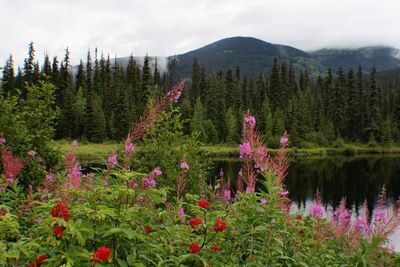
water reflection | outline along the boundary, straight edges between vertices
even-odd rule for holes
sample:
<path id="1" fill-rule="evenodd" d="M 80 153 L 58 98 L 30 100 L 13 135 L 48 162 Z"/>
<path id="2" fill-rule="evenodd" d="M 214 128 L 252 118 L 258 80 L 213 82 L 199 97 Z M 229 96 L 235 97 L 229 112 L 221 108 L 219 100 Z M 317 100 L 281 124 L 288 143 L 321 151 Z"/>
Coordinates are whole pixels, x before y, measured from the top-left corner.
<path id="1" fill-rule="evenodd" d="M 307 202 L 312 200 L 317 189 L 319 189 L 324 205 L 336 208 L 343 197 L 347 198 L 348 207 L 353 209 L 357 212 L 362 206 L 366 198 L 370 212 L 372 212 L 382 188 L 385 184 L 387 190 L 388 202 L 389 204 L 400 197 L 400 156 L 373 156 L 351 157 L 311 157 L 291 158 L 288 175 L 284 182 L 290 193 L 290 197 L 299 210 L 307 207 Z M 241 166 L 240 160 L 224 159 L 216 159 L 213 172 L 215 177 L 219 175 L 220 168 L 224 170 L 225 177 L 229 179 L 232 186 L 234 187 L 237 174 Z"/>

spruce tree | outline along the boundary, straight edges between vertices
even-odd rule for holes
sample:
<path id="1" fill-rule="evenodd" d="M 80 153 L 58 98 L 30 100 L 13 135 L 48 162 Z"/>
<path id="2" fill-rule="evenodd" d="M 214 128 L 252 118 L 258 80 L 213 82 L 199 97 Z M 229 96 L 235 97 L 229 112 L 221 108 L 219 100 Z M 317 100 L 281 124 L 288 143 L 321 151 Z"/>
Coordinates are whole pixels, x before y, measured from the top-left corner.
<path id="1" fill-rule="evenodd" d="M 272 67 L 271 71 L 270 80 L 271 103 L 270 103 L 273 110 L 277 109 L 281 109 L 283 108 L 283 104 L 281 95 L 282 91 L 281 86 L 282 88 L 281 76 L 279 64 L 277 58 L 274 58 Z"/>
<path id="2" fill-rule="evenodd" d="M 359 131 L 362 127 L 361 123 L 361 119 L 359 116 L 360 105 L 359 100 L 360 100 L 358 91 L 355 82 L 354 74 L 352 69 L 350 68 L 348 73 L 347 80 L 347 90 L 346 119 L 347 125 L 345 131 L 346 137 L 353 141 L 356 140 L 360 133 Z"/>
<path id="3" fill-rule="evenodd" d="M 234 112 L 232 107 L 229 107 L 225 115 L 225 119 L 226 127 L 225 125 L 226 131 L 226 143 L 231 144 L 237 144 L 237 143 L 239 140 L 239 132 L 240 132 L 237 126 L 238 125 L 237 120 L 237 119 L 235 116 L 235 112 Z"/>
<path id="4" fill-rule="evenodd" d="M 370 76 L 369 87 L 369 99 L 368 103 L 369 113 L 369 118 L 368 133 L 369 141 L 378 141 L 380 136 L 380 130 L 379 125 L 381 118 L 380 110 L 379 91 L 376 78 L 376 72 L 375 65 L 371 70 Z"/>
<path id="5" fill-rule="evenodd" d="M 139 114 L 142 114 L 145 109 L 150 94 L 151 78 L 151 72 L 149 58 L 146 54 L 143 65 L 142 70 L 141 85 L 141 89 L 139 93 L 139 97 L 138 108 Z"/>
<path id="6" fill-rule="evenodd" d="M 10 55 L 4 67 L 3 71 L 3 75 L 1 85 L 4 97 L 8 94 L 14 95 L 16 94 L 15 87 L 14 67 L 14 61 L 12 55 Z"/>
<path id="7" fill-rule="evenodd" d="M 43 80 L 50 79 L 50 78 L 52 74 L 52 70 L 51 65 L 50 58 L 48 54 L 46 54 L 45 57 L 43 67 L 41 74 L 41 79 Z"/>
<path id="8" fill-rule="evenodd" d="M 53 57 L 52 68 L 51 79 L 51 83 L 56 87 L 56 91 L 59 84 L 60 75 L 59 70 L 59 63 L 57 57 Z"/>
<path id="9" fill-rule="evenodd" d="M 234 107 L 235 97 L 238 97 L 234 95 L 235 87 L 234 81 L 233 72 L 231 68 L 228 68 L 228 69 L 225 76 L 226 94 L 226 106 L 227 108 Z"/>
<path id="10" fill-rule="evenodd" d="M 190 94 L 191 102 L 194 103 L 200 95 L 200 91 L 201 75 L 201 68 L 199 63 L 198 62 L 197 58 L 195 58 L 192 65 L 192 77 L 191 81 L 192 81 L 191 85 L 191 89 Z"/>
<path id="11" fill-rule="evenodd" d="M 28 83 L 29 84 L 33 83 L 34 78 L 35 52 L 34 44 L 32 41 L 29 45 L 29 49 L 28 56 L 29 57 L 24 60 L 24 81 Z"/>
<path id="12" fill-rule="evenodd" d="M 81 88 L 82 97 L 84 97 L 86 89 L 86 79 L 85 68 L 82 60 L 80 60 L 80 64 L 78 65 L 78 69 L 75 78 L 75 91 L 78 92 Z"/>
<path id="13" fill-rule="evenodd" d="M 123 83 L 122 70 L 118 67 L 116 67 L 114 75 L 114 89 L 117 94 L 115 104 L 114 119 L 115 117 L 114 126 L 115 131 L 114 134 L 114 138 L 117 140 L 122 140 L 126 137 L 129 130 L 130 125 L 129 116 L 129 107 L 127 101 L 127 95 L 126 88 Z"/>
<path id="14" fill-rule="evenodd" d="M 153 85 L 160 86 L 161 84 L 161 76 L 159 71 L 158 66 L 157 58 L 155 58 L 155 61 L 153 75 Z"/>

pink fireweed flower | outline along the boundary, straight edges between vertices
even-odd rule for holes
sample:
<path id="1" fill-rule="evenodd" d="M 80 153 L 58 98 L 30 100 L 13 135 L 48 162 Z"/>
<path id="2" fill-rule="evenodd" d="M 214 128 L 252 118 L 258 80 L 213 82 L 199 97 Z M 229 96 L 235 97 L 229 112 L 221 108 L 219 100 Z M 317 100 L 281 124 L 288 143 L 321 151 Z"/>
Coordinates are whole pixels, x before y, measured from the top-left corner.
<path id="1" fill-rule="evenodd" d="M 186 161 L 182 161 L 184 162 L 181 162 L 180 167 L 182 169 L 185 171 L 188 171 L 189 169 L 189 165 Z"/>
<path id="2" fill-rule="evenodd" d="M 229 189 L 225 189 L 224 192 L 224 197 L 223 197 L 225 202 L 229 204 L 231 200 L 231 191 Z"/>
<path id="3" fill-rule="evenodd" d="M 125 149 L 125 154 L 129 156 L 130 156 L 134 153 L 135 149 L 135 145 L 133 143 L 129 142 L 130 143 L 125 144 L 124 151 Z"/>
<path id="4" fill-rule="evenodd" d="M 345 203 L 343 200 L 340 206 L 333 214 L 333 219 L 339 227 L 344 228 L 348 226 L 350 224 L 351 220 L 351 212 L 345 207 Z"/>
<path id="5" fill-rule="evenodd" d="M 37 152 L 33 150 L 31 150 L 27 152 L 27 155 L 30 157 L 35 157 L 37 154 Z"/>
<path id="6" fill-rule="evenodd" d="M 181 219 L 181 222 L 182 224 L 185 223 L 186 218 L 186 214 L 185 213 L 184 208 L 180 207 L 178 211 L 178 214 Z"/>
<path id="7" fill-rule="evenodd" d="M 161 171 L 160 167 L 155 167 L 157 168 L 153 169 L 152 174 L 157 177 L 157 176 L 161 176 L 162 175 L 162 171 Z"/>
<path id="8" fill-rule="evenodd" d="M 147 177 L 142 179 L 142 183 L 145 188 L 154 188 L 156 187 L 156 183 L 155 179 L 151 176 L 149 176 Z"/>
<path id="9" fill-rule="evenodd" d="M 45 181 L 50 182 L 52 182 L 54 179 L 54 175 L 53 174 L 49 172 L 50 173 L 47 173 L 45 177 Z"/>
<path id="10" fill-rule="evenodd" d="M 311 208 L 310 215 L 315 218 L 322 218 L 324 214 L 324 209 L 321 203 L 317 201 L 314 201 Z"/>
<path id="11" fill-rule="evenodd" d="M 221 167 L 219 174 L 220 177 L 224 177 L 224 172 L 222 168 Z"/>
<path id="12" fill-rule="evenodd" d="M 287 146 L 288 142 L 288 135 L 286 131 L 285 131 L 283 135 L 281 136 L 280 141 L 280 146 L 283 148 Z"/>
<path id="13" fill-rule="evenodd" d="M 131 189 L 135 189 L 139 187 L 138 183 L 135 178 L 130 178 L 132 179 L 128 182 L 127 183 L 127 187 Z"/>
<path id="14" fill-rule="evenodd" d="M 244 120 L 246 124 L 247 125 L 251 128 L 254 128 L 256 125 L 256 121 L 255 117 L 250 114 L 247 114 L 244 116 Z"/>
<path id="15" fill-rule="evenodd" d="M 257 163 L 255 163 L 254 168 L 258 170 L 260 171 L 258 172 L 264 173 L 265 171 L 265 170 L 262 166 Z"/>
<path id="16" fill-rule="evenodd" d="M 246 193 L 254 193 L 255 191 L 255 190 L 254 186 L 249 186 L 251 185 L 247 186 L 246 191 Z"/>
<path id="17" fill-rule="evenodd" d="M 182 92 L 181 91 L 177 91 L 174 97 L 174 101 L 175 103 L 178 102 L 179 98 L 180 99 Z"/>
<path id="18" fill-rule="evenodd" d="M 181 82 L 175 86 L 169 91 L 167 92 L 166 97 L 168 100 L 173 101 L 176 103 L 180 98 L 182 94 L 182 92 L 184 88 L 184 84 L 185 83 Z"/>
<path id="19" fill-rule="evenodd" d="M 115 168 L 115 167 L 117 164 L 117 155 L 115 151 L 108 157 L 108 167 L 111 169 Z"/>
<path id="20" fill-rule="evenodd" d="M 386 215 L 384 210 L 380 208 L 379 208 L 374 211 L 373 222 L 373 224 L 378 227 L 386 223 Z"/>
<path id="21" fill-rule="evenodd" d="M 243 177 L 243 172 L 241 168 L 238 173 L 239 178 L 240 177 Z"/>
<path id="22" fill-rule="evenodd" d="M 82 176 L 81 169 L 79 163 L 76 163 L 69 171 L 68 175 L 69 179 L 69 180 L 65 182 L 65 186 L 70 187 L 68 186 L 75 188 L 75 189 L 79 188 L 81 181 Z"/>
<path id="23" fill-rule="evenodd" d="M 286 197 L 289 193 L 289 191 L 285 189 L 281 189 L 279 193 L 279 196 L 282 197 Z"/>
<path id="24" fill-rule="evenodd" d="M 354 221 L 354 225 L 353 226 L 355 230 L 362 233 L 366 236 L 368 236 L 372 231 L 370 226 L 366 217 L 363 216 L 358 218 Z"/>
<path id="25" fill-rule="evenodd" d="M 264 162 L 267 158 L 268 154 L 267 153 L 267 149 L 266 151 L 265 147 L 258 147 L 256 150 L 255 156 L 257 161 L 260 162 Z"/>
<path id="26" fill-rule="evenodd" d="M 268 203 L 268 201 L 264 198 L 261 199 L 261 204 L 263 204 L 264 205 Z"/>
<path id="27" fill-rule="evenodd" d="M 246 142 L 247 143 L 240 144 L 240 158 L 251 158 L 251 147 L 250 143 Z"/>

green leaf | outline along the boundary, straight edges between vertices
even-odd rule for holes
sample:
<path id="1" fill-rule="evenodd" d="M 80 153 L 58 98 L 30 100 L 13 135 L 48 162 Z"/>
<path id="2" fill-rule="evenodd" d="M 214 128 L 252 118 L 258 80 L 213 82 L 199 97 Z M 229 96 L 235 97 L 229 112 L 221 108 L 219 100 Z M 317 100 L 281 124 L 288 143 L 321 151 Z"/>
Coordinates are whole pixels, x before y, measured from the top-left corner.
<path id="1" fill-rule="evenodd" d="M 127 261 L 130 266 L 134 265 L 135 264 L 136 256 L 132 255 L 128 255 L 127 257 Z"/>
<path id="2" fill-rule="evenodd" d="M 118 235 L 125 232 L 124 231 L 124 230 L 120 228 L 113 228 L 107 231 L 103 234 L 103 237 L 107 237 L 113 235 Z"/>
<path id="3" fill-rule="evenodd" d="M 119 265 L 119 266 L 124 267 L 128 267 L 128 263 L 125 261 L 121 259 L 117 259 L 117 261 Z"/>

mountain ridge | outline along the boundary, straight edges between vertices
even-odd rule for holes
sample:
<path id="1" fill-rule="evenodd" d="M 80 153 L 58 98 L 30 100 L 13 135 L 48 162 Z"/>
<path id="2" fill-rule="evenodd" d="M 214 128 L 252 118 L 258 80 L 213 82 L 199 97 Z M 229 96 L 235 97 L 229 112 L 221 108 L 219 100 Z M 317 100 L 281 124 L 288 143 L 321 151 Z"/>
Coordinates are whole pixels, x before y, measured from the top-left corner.
<path id="1" fill-rule="evenodd" d="M 235 36 L 221 39 L 193 50 L 180 54 L 164 57 L 157 57 L 160 69 L 166 69 L 168 65 L 172 62 L 174 63 L 175 72 L 179 78 L 190 78 L 193 61 L 196 57 L 198 61 L 204 68 L 207 72 L 215 70 L 240 67 L 241 73 L 249 75 L 256 75 L 261 72 L 269 72 L 274 58 L 291 64 L 297 69 L 302 69 L 307 68 L 312 74 L 317 75 L 325 72 L 329 68 L 336 72 L 341 66 L 345 69 L 351 68 L 355 69 L 360 65 L 365 72 L 368 72 L 374 65 L 378 71 L 386 71 L 400 67 L 400 50 L 391 46 L 383 45 L 366 46 L 355 48 L 325 48 L 309 51 L 305 51 L 288 45 L 271 43 L 254 37 L 240 36 Z M 128 57 L 117 59 L 126 62 Z M 155 57 L 150 57 L 154 64 Z"/>

